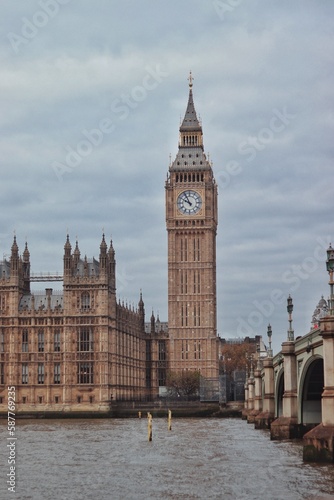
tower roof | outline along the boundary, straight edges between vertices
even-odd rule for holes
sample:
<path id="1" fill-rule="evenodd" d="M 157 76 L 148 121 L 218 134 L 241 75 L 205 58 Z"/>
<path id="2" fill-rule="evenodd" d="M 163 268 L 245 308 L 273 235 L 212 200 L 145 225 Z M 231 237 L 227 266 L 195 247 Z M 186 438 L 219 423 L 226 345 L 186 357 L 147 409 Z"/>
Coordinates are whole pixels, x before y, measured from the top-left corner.
<path id="1" fill-rule="evenodd" d="M 193 99 L 193 95 L 192 91 L 193 81 L 192 73 L 190 71 L 189 82 L 189 95 L 188 102 L 184 118 L 179 130 L 180 131 L 179 146 L 177 155 L 174 161 L 170 166 L 169 171 L 180 171 L 189 170 L 196 171 L 211 170 L 211 165 L 204 152 L 202 127 L 197 117 Z"/>
<path id="2" fill-rule="evenodd" d="M 197 116 L 194 104 L 192 91 L 193 81 L 192 73 L 190 72 L 189 79 L 188 77 L 189 83 L 189 94 L 187 107 L 183 121 L 180 127 L 180 132 L 198 131 L 202 131 L 202 129 Z"/>

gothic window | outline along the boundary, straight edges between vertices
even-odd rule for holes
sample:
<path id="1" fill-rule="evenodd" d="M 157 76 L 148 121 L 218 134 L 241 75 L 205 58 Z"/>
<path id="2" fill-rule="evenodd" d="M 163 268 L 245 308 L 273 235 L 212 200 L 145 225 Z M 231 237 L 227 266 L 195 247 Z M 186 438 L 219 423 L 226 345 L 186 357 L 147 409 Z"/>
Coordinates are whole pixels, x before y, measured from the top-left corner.
<path id="1" fill-rule="evenodd" d="M 190 342 L 186 341 L 186 350 L 185 355 L 186 359 L 188 359 L 189 353 L 189 343 Z"/>
<path id="2" fill-rule="evenodd" d="M 151 361 L 151 341 L 147 340 L 146 343 L 146 361 Z"/>
<path id="3" fill-rule="evenodd" d="M 54 384 L 60 384 L 60 363 L 55 363 L 54 366 Z"/>
<path id="4" fill-rule="evenodd" d="M 158 347 L 158 351 L 159 361 L 165 361 L 166 359 L 166 342 L 163 340 L 159 340 Z"/>
<path id="5" fill-rule="evenodd" d="M 22 352 L 28 352 L 28 330 L 26 329 L 24 329 L 22 333 Z"/>
<path id="6" fill-rule="evenodd" d="M 90 309 L 91 306 L 90 301 L 90 294 L 87 292 L 83 292 L 81 296 L 81 309 L 86 310 Z"/>
<path id="7" fill-rule="evenodd" d="M 147 368 L 146 369 L 146 388 L 151 388 L 151 368 L 149 367 Z"/>
<path id="8" fill-rule="evenodd" d="M 22 366 L 22 384 L 28 384 L 28 365 L 27 363 L 23 363 Z"/>
<path id="9" fill-rule="evenodd" d="M 4 352 L 4 334 L 3 330 L 0 330 L 0 352 Z"/>
<path id="10" fill-rule="evenodd" d="M 188 275 L 187 271 L 182 271 L 181 269 L 180 273 L 180 277 L 181 283 L 180 282 L 181 288 L 181 294 L 187 294 L 188 292 Z"/>
<path id="11" fill-rule="evenodd" d="M 197 353 L 197 343 L 195 340 L 194 345 L 194 358 L 196 361 Z"/>
<path id="12" fill-rule="evenodd" d="M 183 361 L 184 357 L 184 342 L 182 339 L 181 350 L 181 358 Z"/>
<path id="13" fill-rule="evenodd" d="M 83 327 L 81 328 L 80 328 L 78 333 L 77 350 L 86 352 L 89 351 L 93 351 L 93 332 L 91 328 Z"/>
<path id="14" fill-rule="evenodd" d="M 167 385 L 166 384 L 166 370 L 162 368 L 159 368 L 158 371 L 158 383 L 159 387 Z"/>
<path id="15" fill-rule="evenodd" d="M 195 270 L 193 275 L 194 279 L 193 286 L 193 293 L 200 293 L 200 271 L 196 270 Z"/>
<path id="16" fill-rule="evenodd" d="M 3 385 L 4 383 L 4 363 L 0 363 L 0 385 Z"/>
<path id="17" fill-rule="evenodd" d="M 38 384 L 44 384 L 44 363 L 38 363 Z"/>
<path id="18" fill-rule="evenodd" d="M 195 238 L 194 241 L 194 261 L 200 261 L 200 238 Z"/>
<path id="19" fill-rule="evenodd" d="M 82 363 L 78 363 L 78 384 L 93 384 L 93 363 L 91 362 L 80 362 Z"/>
<path id="20" fill-rule="evenodd" d="M 60 331 L 61 330 L 57 329 L 54 334 L 54 352 L 60 352 Z"/>
<path id="21" fill-rule="evenodd" d="M 199 340 L 198 345 L 198 359 L 201 359 L 201 345 Z"/>
<path id="22" fill-rule="evenodd" d="M 44 331 L 41 329 L 39 329 L 38 332 L 38 352 L 44 352 Z"/>

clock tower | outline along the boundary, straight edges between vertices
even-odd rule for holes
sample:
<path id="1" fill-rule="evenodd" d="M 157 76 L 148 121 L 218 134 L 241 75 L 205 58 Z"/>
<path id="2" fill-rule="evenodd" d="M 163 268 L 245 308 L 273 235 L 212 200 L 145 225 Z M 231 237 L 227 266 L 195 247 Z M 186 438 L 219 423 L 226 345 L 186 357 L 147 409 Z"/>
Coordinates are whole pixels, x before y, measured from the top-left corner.
<path id="1" fill-rule="evenodd" d="M 170 370 L 178 372 L 184 370 L 198 370 L 204 378 L 218 378 L 218 348 L 216 302 L 216 243 L 217 221 L 217 187 L 210 162 L 204 152 L 202 127 L 195 110 L 192 91 L 193 79 L 190 72 L 189 81 L 189 97 L 186 112 L 180 128 L 179 145 L 178 152 L 174 161 L 170 166 L 166 183 L 166 221 L 168 237 L 168 321 Z"/>

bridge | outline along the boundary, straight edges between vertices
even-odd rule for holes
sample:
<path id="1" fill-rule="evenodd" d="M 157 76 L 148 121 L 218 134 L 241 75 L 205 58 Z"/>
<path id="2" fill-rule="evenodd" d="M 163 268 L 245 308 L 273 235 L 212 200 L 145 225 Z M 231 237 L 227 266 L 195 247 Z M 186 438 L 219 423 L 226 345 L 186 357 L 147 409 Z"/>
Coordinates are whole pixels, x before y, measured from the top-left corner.
<path id="1" fill-rule="evenodd" d="M 63 281 L 63 275 L 61 275 L 57 273 L 42 273 L 40 274 L 31 274 L 30 277 L 30 282 L 52 282 Z"/>
<path id="2" fill-rule="evenodd" d="M 289 327 L 286 341 L 282 343 L 282 350 L 274 356 L 271 349 L 271 326 L 268 325 L 269 348 L 266 357 L 261 359 L 259 353 L 253 361 L 245 385 L 245 405 L 242 417 L 257 428 L 270 428 L 270 436 L 272 440 L 303 438 L 303 461 L 334 462 L 334 298 L 333 293 L 334 251 L 331 246 L 327 251 L 327 267 L 330 277 L 330 289 L 329 310 L 319 318 L 319 322 L 305 335 L 295 339 L 292 327 L 292 318 L 293 304 L 290 295 L 287 301 Z"/>

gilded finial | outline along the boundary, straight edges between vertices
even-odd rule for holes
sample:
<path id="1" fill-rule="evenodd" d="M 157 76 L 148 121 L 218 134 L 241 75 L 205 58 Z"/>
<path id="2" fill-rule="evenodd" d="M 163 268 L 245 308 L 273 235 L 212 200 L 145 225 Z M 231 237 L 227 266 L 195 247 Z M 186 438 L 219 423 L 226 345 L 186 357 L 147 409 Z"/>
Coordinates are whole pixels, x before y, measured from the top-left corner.
<path id="1" fill-rule="evenodd" d="M 192 72 L 190 71 L 188 79 L 189 83 L 189 88 L 192 88 L 193 84 L 192 81 L 193 83 L 193 79 Z"/>

